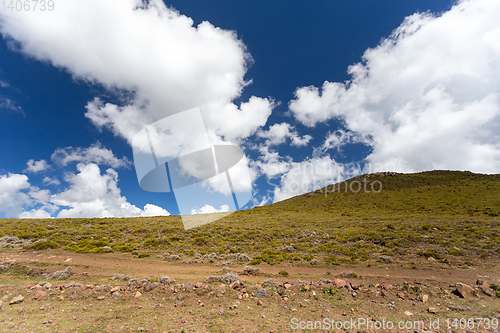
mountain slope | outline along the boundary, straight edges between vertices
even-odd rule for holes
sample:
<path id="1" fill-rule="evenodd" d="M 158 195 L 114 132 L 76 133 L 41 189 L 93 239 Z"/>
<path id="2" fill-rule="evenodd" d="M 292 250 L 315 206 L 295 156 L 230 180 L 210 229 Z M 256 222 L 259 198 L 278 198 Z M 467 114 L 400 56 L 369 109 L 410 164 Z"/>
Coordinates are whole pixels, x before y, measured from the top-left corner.
<path id="1" fill-rule="evenodd" d="M 267 206 L 270 211 L 279 210 L 299 212 L 306 211 L 337 213 L 344 215 L 359 214 L 416 214 L 421 213 L 486 216 L 498 216 L 500 212 L 500 175 L 487 175 L 456 171 L 430 171 L 412 174 L 388 173 L 379 173 L 359 176 L 337 184 L 329 186 L 317 191 L 309 193 Z"/>

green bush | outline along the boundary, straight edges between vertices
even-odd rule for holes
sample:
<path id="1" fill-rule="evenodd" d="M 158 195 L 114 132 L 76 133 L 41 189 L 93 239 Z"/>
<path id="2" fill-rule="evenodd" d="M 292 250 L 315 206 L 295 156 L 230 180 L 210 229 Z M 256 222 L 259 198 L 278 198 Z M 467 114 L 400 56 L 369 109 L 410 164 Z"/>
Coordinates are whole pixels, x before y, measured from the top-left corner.
<path id="1" fill-rule="evenodd" d="M 26 246 L 26 248 L 29 248 L 37 250 L 52 249 L 60 248 L 58 247 L 61 246 L 57 243 L 51 240 L 47 241 L 39 241 L 30 245 Z"/>
<path id="2" fill-rule="evenodd" d="M 283 270 L 284 271 L 279 271 L 279 273 L 277 273 L 285 277 L 289 275 L 289 273 L 288 272 Z"/>
<path id="3" fill-rule="evenodd" d="M 145 258 L 150 256 L 150 254 L 146 253 L 142 253 L 138 255 L 138 258 Z"/>
<path id="4" fill-rule="evenodd" d="M 261 264 L 262 260 L 260 259 L 254 259 L 248 264 L 253 265 L 257 265 Z"/>

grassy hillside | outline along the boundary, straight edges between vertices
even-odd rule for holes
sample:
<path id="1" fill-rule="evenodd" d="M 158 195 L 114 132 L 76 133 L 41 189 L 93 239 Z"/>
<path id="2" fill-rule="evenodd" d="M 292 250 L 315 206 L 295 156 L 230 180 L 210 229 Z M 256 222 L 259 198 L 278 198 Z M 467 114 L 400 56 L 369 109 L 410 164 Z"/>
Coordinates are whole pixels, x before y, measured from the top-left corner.
<path id="1" fill-rule="evenodd" d="M 303 195 L 266 207 L 270 210 L 331 212 L 343 215 L 359 214 L 363 215 L 420 214 L 424 213 L 475 216 L 500 216 L 500 175 L 486 175 L 455 171 L 430 171 L 413 174 L 381 173 L 359 176 L 338 184 L 332 185 L 317 191 Z"/>
<path id="2" fill-rule="evenodd" d="M 25 247 L 35 249 L 53 248 L 85 253 L 96 253 L 110 251 L 130 253 L 132 257 L 139 258 L 166 252 L 181 255 L 181 260 L 192 260 L 198 252 L 202 255 L 213 252 L 226 255 L 242 251 L 252 257 L 252 265 L 265 264 L 290 263 L 294 265 L 328 265 L 364 263 L 371 265 L 398 263 L 410 267 L 426 263 L 430 256 L 440 265 L 465 266 L 497 264 L 500 252 L 500 175 L 480 175 L 467 172 L 433 171 L 415 174 L 374 174 L 360 177 L 275 204 L 235 213 L 216 222 L 190 230 L 184 230 L 180 217 L 81 219 L 48 219 L 44 220 L 6 219 L 0 220 L 0 236 L 9 235 L 31 240 L 33 244 Z M 357 192 L 356 182 L 362 185 L 366 177 L 368 187 L 377 181 L 375 191 Z"/>

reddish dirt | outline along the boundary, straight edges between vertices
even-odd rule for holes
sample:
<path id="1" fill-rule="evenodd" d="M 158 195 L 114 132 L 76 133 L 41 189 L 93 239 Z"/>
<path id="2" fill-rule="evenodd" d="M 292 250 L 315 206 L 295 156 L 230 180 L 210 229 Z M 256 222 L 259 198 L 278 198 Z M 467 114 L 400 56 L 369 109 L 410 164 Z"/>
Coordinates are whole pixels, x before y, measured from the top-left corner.
<path id="1" fill-rule="evenodd" d="M 220 275 L 222 266 L 199 264 L 190 265 L 177 262 L 164 261 L 154 256 L 141 259 L 135 258 L 126 253 L 86 254 L 72 253 L 59 250 L 35 251 L 22 251 L 14 250 L 0 253 L 0 262 L 15 260 L 28 266 L 44 266 L 49 272 L 59 270 L 65 266 L 72 266 L 76 276 L 111 276 L 115 273 L 122 273 L 133 277 L 142 278 L 146 276 L 153 277 L 165 275 L 183 282 L 198 282 L 211 275 Z M 414 269 L 403 268 L 396 265 L 388 265 L 384 267 L 369 267 L 358 265 L 326 267 L 293 266 L 285 264 L 276 266 L 258 265 L 262 273 L 258 276 L 245 276 L 245 280 L 257 282 L 269 277 L 287 280 L 316 280 L 320 278 L 331 278 L 343 272 L 353 271 L 364 278 L 368 282 L 372 280 L 377 283 L 384 279 L 395 281 L 432 280 L 448 283 L 454 283 L 458 281 L 474 281 L 481 278 L 491 281 L 500 281 L 500 267 L 493 267 L 489 269 L 460 269 L 454 268 L 446 269 L 431 266 Z M 282 277 L 277 273 L 282 270 L 286 270 L 289 274 L 288 278 Z M 237 272 L 241 270 L 243 266 L 235 265 L 232 269 Z"/>

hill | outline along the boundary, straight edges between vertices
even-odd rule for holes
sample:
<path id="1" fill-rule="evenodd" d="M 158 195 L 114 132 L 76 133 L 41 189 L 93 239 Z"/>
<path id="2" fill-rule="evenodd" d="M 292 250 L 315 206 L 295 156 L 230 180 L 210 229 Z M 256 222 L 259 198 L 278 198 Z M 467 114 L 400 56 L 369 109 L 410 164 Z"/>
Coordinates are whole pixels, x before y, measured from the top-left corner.
<path id="1" fill-rule="evenodd" d="M 299 196 L 269 206 L 265 209 L 300 212 L 307 211 L 337 213 L 343 215 L 370 215 L 374 216 L 391 214 L 440 214 L 482 216 L 498 216 L 500 212 L 500 175 L 487 175 L 456 171 L 429 171 L 420 173 L 406 174 L 388 172 L 371 174 L 359 176 L 337 184 L 331 185 L 317 191 Z"/>

